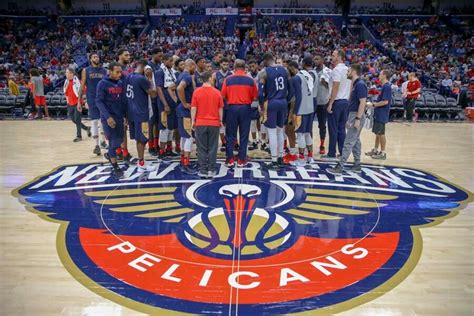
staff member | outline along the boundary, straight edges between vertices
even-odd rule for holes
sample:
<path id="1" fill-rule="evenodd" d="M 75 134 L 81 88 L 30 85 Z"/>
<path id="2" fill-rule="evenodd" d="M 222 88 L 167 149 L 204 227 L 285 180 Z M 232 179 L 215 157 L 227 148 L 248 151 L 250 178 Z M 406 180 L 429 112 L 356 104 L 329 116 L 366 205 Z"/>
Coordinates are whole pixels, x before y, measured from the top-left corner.
<path id="1" fill-rule="evenodd" d="M 80 80 L 75 76 L 75 72 L 73 68 L 68 68 L 66 71 L 66 79 L 63 86 L 63 91 L 67 101 L 68 107 L 68 114 L 72 121 L 76 126 L 76 138 L 72 141 L 77 142 L 82 141 L 81 129 L 86 130 L 89 137 L 92 135 L 91 128 L 86 126 L 81 122 L 82 114 L 82 108 L 78 101 L 79 94 L 81 85 Z"/>
<path id="2" fill-rule="evenodd" d="M 421 91 L 421 84 L 419 80 L 415 77 L 417 76 L 413 72 L 409 74 L 408 79 L 406 98 L 407 99 L 405 107 L 406 113 L 406 118 L 409 122 L 413 120 L 413 114 L 416 100 L 418 99 Z"/>
<path id="3" fill-rule="evenodd" d="M 222 95 L 227 102 L 226 127 L 226 167 L 234 167 L 233 151 L 234 143 L 236 139 L 237 131 L 239 131 L 239 142 L 238 167 L 244 167 L 247 163 L 247 148 L 249 136 L 252 110 L 251 107 L 252 102 L 257 99 L 258 95 L 257 88 L 255 81 L 245 73 L 245 62 L 238 58 L 234 63 L 234 74 L 225 79 L 222 88 Z"/>
<path id="4" fill-rule="evenodd" d="M 349 111 L 347 123 L 347 132 L 343 148 L 342 154 L 338 163 L 335 167 L 326 169 L 328 172 L 335 175 L 340 175 L 343 173 L 345 165 L 352 151 L 354 158 L 354 164 L 350 171 L 357 173 L 361 173 L 361 146 L 360 135 L 365 118 L 365 114 L 364 114 L 367 101 L 368 89 L 363 79 L 360 78 L 362 70 L 361 64 L 352 64 L 348 71 L 347 78 L 352 80 L 352 90 L 349 102 Z"/>
<path id="5" fill-rule="evenodd" d="M 389 120 L 390 108 L 392 101 L 392 92 L 390 83 L 388 82 L 388 78 L 390 78 L 390 73 L 387 69 L 380 72 L 379 78 L 383 86 L 381 92 L 378 97 L 377 102 L 367 104 L 374 107 L 374 123 L 372 131 L 376 136 L 375 145 L 371 152 L 365 154 L 369 156 L 374 159 L 384 160 L 386 159 L 385 146 L 386 148 L 385 127 Z M 379 144 L 381 148 L 381 151 L 378 151 Z"/>
<path id="6" fill-rule="evenodd" d="M 315 112 L 317 117 L 320 140 L 319 154 L 323 155 L 326 153 L 325 144 L 326 133 L 327 111 L 327 107 L 329 100 L 329 79 L 331 71 L 329 68 L 324 65 L 324 57 L 321 55 L 316 55 L 314 59 L 315 66 L 315 70 L 317 74 L 317 79 L 316 86 L 317 84 L 316 105 Z"/>
<path id="7" fill-rule="evenodd" d="M 328 114 L 329 144 L 329 150 L 327 156 L 320 157 L 326 160 L 336 160 L 336 148 L 337 146 L 340 154 L 342 151 L 346 134 L 345 126 L 347 121 L 348 110 L 348 103 L 350 92 L 351 81 L 347 77 L 348 67 L 344 64 L 345 54 L 344 50 L 338 49 L 332 53 L 332 61 L 335 66 L 331 73 L 329 80 L 330 91 L 331 90 L 329 103 L 327 109 Z"/>
<path id="8" fill-rule="evenodd" d="M 216 172 L 216 162 L 219 133 L 223 115 L 223 109 L 224 103 L 220 91 L 212 86 L 212 72 L 204 72 L 201 76 L 204 85 L 195 90 L 192 97 L 191 106 L 191 113 L 193 128 L 195 130 L 197 146 L 197 152 L 199 168 L 198 176 L 205 178 L 211 178 L 215 176 Z"/>

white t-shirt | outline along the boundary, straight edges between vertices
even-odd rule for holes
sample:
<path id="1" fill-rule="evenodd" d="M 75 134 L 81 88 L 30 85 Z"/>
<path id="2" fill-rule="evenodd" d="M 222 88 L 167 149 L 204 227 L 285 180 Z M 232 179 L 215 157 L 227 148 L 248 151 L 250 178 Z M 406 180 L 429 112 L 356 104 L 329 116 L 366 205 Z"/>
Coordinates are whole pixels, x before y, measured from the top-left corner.
<path id="1" fill-rule="evenodd" d="M 443 79 L 441 84 L 443 85 L 441 86 L 447 87 L 451 87 L 452 85 L 452 80 L 450 79 Z"/>
<path id="2" fill-rule="evenodd" d="M 343 63 L 339 63 L 332 71 L 330 76 L 329 83 L 330 91 L 332 91 L 333 83 L 335 82 L 339 82 L 339 88 L 335 100 L 346 99 L 344 100 L 349 100 L 351 85 L 351 80 L 347 79 L 348 67 Z"/>

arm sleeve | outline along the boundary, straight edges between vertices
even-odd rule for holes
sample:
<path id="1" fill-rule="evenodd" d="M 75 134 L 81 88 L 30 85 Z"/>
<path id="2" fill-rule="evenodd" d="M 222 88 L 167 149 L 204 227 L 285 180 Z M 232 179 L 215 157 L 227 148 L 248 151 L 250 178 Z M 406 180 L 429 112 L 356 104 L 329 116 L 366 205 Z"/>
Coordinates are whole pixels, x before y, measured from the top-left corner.
<path id="1" fill-rule="evenodd" d="M 301 78 L 297 76 L 295 76 L 292 80 L 292 84 L 289 86 L 293 86 L 292 90 L 294 91 L 295 100 L 295 104 L 294 113 L 297 114 L 299 110 L 301 103 L 302 99 L 301 88 Z"/>
<path id="2" fill-rule="evenodd" d="M 104 87 L 103 89 L 103 85 L 99 82 L 98 86 L 97 84 L 96 95 L 96 105 L 98 108 L 100 112 L 101 116 L 107 119 L 110 117 L 110 114 L 104 102 L 105 100 L 106 93 Z"/>

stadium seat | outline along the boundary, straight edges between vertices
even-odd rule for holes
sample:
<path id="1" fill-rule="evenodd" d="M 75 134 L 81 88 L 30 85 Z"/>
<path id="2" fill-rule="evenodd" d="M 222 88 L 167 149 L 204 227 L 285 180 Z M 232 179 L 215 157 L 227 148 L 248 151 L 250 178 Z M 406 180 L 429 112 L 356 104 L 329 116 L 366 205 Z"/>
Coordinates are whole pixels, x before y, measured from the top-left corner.
<path id="1" fill-rule="evenodd" d="M 448 115 L 450 119 L 456 118 L 460 111 L 461 111 L 461 107 L 457 104 L 457 100 L 451 97 L 449 97 L 446 99 Z"/>
<path id="2" fill-rule="evenodd" d="M 26 95 L 19 95 L 16 99 L 16 106 L 19 107 L 23 108 L 25 106 L 26 102 Z"/>
<path id="3" fill-rule="evenodd" d="M 404 104 L 403 99 L 401 96 L 397 96 L 392 99 L 391 114 L 392 118 L 398 118 L 398 117 L 403 115 L 404 108 Z"/>
<path id="4" fill-rule="evenodd" d="M 439 118 L 439 116 L 440 108 L 436 106 L 436 101 L 433 95 L 429 94 L 428 94 L 424 96 L 425 102 L 425 109 L 428 115 L 432 114 L 432 119 L 436 118 L 435 117 Z"/>
<path id="5" fill-rule="evenodd" d="M 14 110 L 16 102 L 16 96 L 0 96 L 0 97 L 4 97 L 3 101 L 0 102 L 0 112 L 7 112 L 11 114 L 12 115 L 14 114 Z"/>

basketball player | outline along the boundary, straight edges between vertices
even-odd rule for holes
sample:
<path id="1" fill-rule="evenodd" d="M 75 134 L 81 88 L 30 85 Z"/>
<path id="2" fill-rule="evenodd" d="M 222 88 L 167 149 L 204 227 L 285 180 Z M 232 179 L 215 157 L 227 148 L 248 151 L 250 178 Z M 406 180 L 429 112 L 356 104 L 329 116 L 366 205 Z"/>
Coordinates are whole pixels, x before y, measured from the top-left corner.
<path id="1" fill-rule="evenodd" d="M 250 131 L 252 136 L 252 142 L 247 149 L 251 151 L 258 149 L 258 143 L 259 141 L 257 133 L 261 133 L 261 129 L 259 120 L 260 118 L 258 107 L 258 100 L 254 100 L 251 105 L 252 110 Z M 258 66 L 254 59 L 248 62 L 248 68 L 249 72 L 246 74 L 249 76 L 257 83 L 258 71 Z M 262 134 L 259 136 L 262 137 Z"/>
<path id="2" fill-rule="evenodd" d="M 330 161 L 336 161 L 336 146 L 340 154 L 342 152 L 346 131 L 345 127 L 347 122 L 348 106 L 348 102 L 350 94 L 351 85 L 351 81 L 347 79 L 348 67 L 344 64 L 345 54 L 344 50 L 338 49 L 333 51 L 332 58 L 333 63 L 335 66 L 330 75 L 329 84 L 331 92 L 327 110 L 328 114 L 329 142 L 329 151 L 327 156 L 321 156 L 322 159 Z"/>
<path id="3" fill-rule="evenodd" d="M 312 67 L 312 61 L 311 57 L 305 57 L 303 60 L 303 70 L 299 71 L 298 67 L 298 63 L 294 61 L 290 61 L 288 65 L 288 70 L 293 77 L 292 79 L 295 95 L 295 106 L 293 112 L 293 116 L 292 120 L 294 124 L 297 138 L 299 152 L 298 156 L 298 160 L 292 161 L 290 163 L 297 166 L 302 166 L 313 163 L 313 146 L 311 134 L 312 130 L 314 114 L 314 102 L 315 82 L 316 78 L 309 72 Z M 305 160 L 305 148 L 307 152 L 307 156 Z"/>
<path id="4" fill-rule="evenodd" d="M 326 153 L 325 146 L 326 131 L 327 113 L 327 107 L 329 100 L 329 78 L 331 70 L 324 65 L 324 57 L 321 55 L 316 55 L 314 59 L 315 69 L 318 79 L 316 83 L 317 87 L 316 100 L 316 104 L 315 113 L 317 117 L 320 141 L 319 152 L 322 156 Z"/>
<path id="5" fill-rule="evenodd" d="M 129 72 L 128 66 L 130 63 L 131 59 L 129 51 L 122 48 L 117 51 L 118 62 L 122 68 L 122 80 L 125 84 L 125 79 Z M 127 125 L 124 125 L 125 130 L 124 131 L 124 138 L 121 147 L 117 149 L 117 156 L 119 160 L 123 159 L 128 162 L 129 162 L 133 159 L 128 150 L 127 137 Z"/>
<path id="6" fill-rule="evenodd" d="M 150 110 L 148 100 L 148 96 L 153 97 L 157 96 L 156 89 L 152 82 L 146 78 L 144 74 L 145 68 L 148 64 L 146 60 L 138 60 L 136 70 L 126 77 L 125 82 L 126 91 L 125 93 L 128 103 L 128 113 L 127 111 L 131 139 L 135 139 L 136 143 L 138 156 L 137 168 L 137 172 L 142 173 L 146 171 L 152 171 L 156 170 L 156 166 L 144 162 L 144 154 L 145 146 L 148 141 L 147 135 L 148 127 L 148 123 L 150 115 Z"/>
<path id="7" fill-rule="evenodd" d="M 223 83 L 225 79 L 226 78 L 233 74 L 232 73 L 229 69 L 229 61 L 228 59 L 223 57 L 220 61 L 219 66 L 219 70 L 213 74 L 212 79 L 212 80 L 215 84 L 216 90 L 217 88 L 220 92 L 222 89 Z M 220 129 L 220 137 L 222 146 L 220 150 L 223 152 L 225 151 L 226 142 L 225 135 L 225 126 L 221 126 Z M 227 102 L 224 102 L 223 117 L 223 122 L 225 122 L 226 118 Z"/>
<path id="8" fill-rule="evenodd" d="M 160 69 L 162 63 L 162 59 L 163 53 L 161 48 L 157 47 L 151 50 L 151 59 L 148 63 L 148 65 L 152 68 L 154 73 Z"/>
<path id="9" fill-rule="evenodd" d="M 104 156 L 108 159 L 112 166 L 112 174 L 118 178 L 123 178 L 123 172 L 117 162 L 117 154 L 116 150 L 120 148 L 124 135 L 124 121 L 126 110 L 126 108 L 123 90 L 123 84 L 121 79 L 122 75 L 122 69 L 121 65 L 115 62 L 109 63 L 109 75 L 102 79 L 97 85 L 95 105 L 96 105 L 99 111 L 104 132 L 109 142 L 108 151 Z"/>
<path id="10" fill-rule="evenodd" d="M 288 113 L 287 118 L 285 124 L 285 132 L 286 138 L 284 141 L 284 153 L 287 153 L 283 157 L 283 164 L 289 164 L 294 161 L 298 158 L 296 148 L 296 143 L 295 122 L 293 121 L 294 115 L 295 100 L 293 96 L 288 102 Z M 282 63 L 287 70 L 289 63 L 293 60 L 285 59 Z M 290 80 L 289 85 L 294 86 Z M 290 150 L 288 147 L 289 144 Z"/>
<path id="11" fill-rule="evenodd" d="M 156 85 L 158 94 L 160 101 L 160 111 L 161 115 L 160 122 L 160 150 L 159 155 L 160 159 L 167 157 L 165 156 L 172 157 L 179 155 L 173 152 L 172 147 L 173 133 L 177 126 L 176 112 L 177 100 L 175 83 L 176 79 L 173 70 L 172 72 L 173 60 L 173 55 L 165 54 L 163 58 L 163 63 L 160 69 L 156 73 Z"/>
<path id="12" fill-rule="evenodd" d="M 176 80 L 184 70 L 184 68 L 185 60 L 179 58 L 175 61 L 173 70 L 174 72 Z M 176 123 L 176 127 L 173 132 L 175 143 L 175 150 L 176 154 L 181 152 L 180 140 L 180 136 L 179 131 L 177 127 L 177 120 Z M 176 90 L 176 85 L 175 84 L 175 88 Z M 175 93 L 176 95 L 176 91 L 175 90 Z"/>
<path id="13" fill-rule="evenodd" d="M 336 175 L 341 175 L 344 171 L 345 164 L 352 152 L 354 159 L 354 164 L 350 171 L 357 173 L 361 173 L 361 145 L 360 136 L 365 118 L 365 110 L 368 93 L 368 89 L 363 79 L 360 77 L 362 73 L 362 68 L 360 64 L 352 64 L 348 71 L 347 78 L 352 80 L 352 89 L 349 104 L 349 111 L 347 123 L 348 128 L 341 157 L 338 163 L 335 167 L 326 169 L 329 173 Z"/>
<path id="14" fill-rule="evenodd" d="M 196 68 L 196 63 L 191 59 L 187 59 L 185 62 L 185 67 L 183 72 L 177 80 L 176 82 L 177 86 L 177 92 L 179 103 L 177 109 L 177 118 L 179 131 L 181 138 L 181 163 L 183 172 L 189 174 L 193 174 L 196 172 L 190 168 L 190 155 L 193 143 L 192 132 L 191 112 L 190 112 L 192 96 L 196 85 L 193 78 Z"/>
<path id="15" fill-rule="evenodd" d="M 205 58 L 201 56 L 200 56 L 195 59 L 196 66 L 196 70 L 194 75 L 196 88 L 199 87 L 201 87 L 203 85 L 203 81 L 201 77 L 201 74 L 205 72 L 207 67 L 207 63 Z"/>
<path id="16" fill-rule="evenodd" d="M 104 68 L 100 66 L 100 59 L 98 53 L 90 53 L 90 65 L 82 70 L 81 77 L 81 87 L 78 98 L 78 105 L 82 106 L 82 98 L 85 88 L 86 90 L 86 99 L 88 107 L 89 118 L 91 121 L 91 128 L 92 136 L 95 142 L 93 153 L 97 155 L 101 155 L 101 150 L 99 146 L 99 125 L 100 113 L 95 103 L 97 86 L 100 81 L 105 78 L 107 72 Z"/>
<path id="17" fill-rule="evenodd" d="M 266 164 L 267 168 L 276 170 L 283 166 L 283 150 L 285 134 L 284 131 L 284 125 L 287 115 L 287 105 L 292 93 L 289 89 L 290 75 L 288 71 L 281 65 L 275 65 L 272 53 L 265 53 L 263 57 L 264 69 L 260 72 L 258 77 L 259 85 L 259 103 L 262 108 L 263 123 L 267 127 L 271 156 L 271 162 Z"/>
<path id="18" fill-rule="evenodd" d="M 158 98 L 149 96 L 148 99 L 150 110 L 150 116 L 148 124 L 149 138 L 148 144 L 149 152 L 150 156 L 158 156 L 160 148 L 159 145 L 159 132 L 160 116 L 160 112 L 158 106 Z M 153 86 L 156 86 L 155 74 L 151 66 L 148 64 L 145 68 L 145 75 L 150 82 L 152 82 Z"/>

